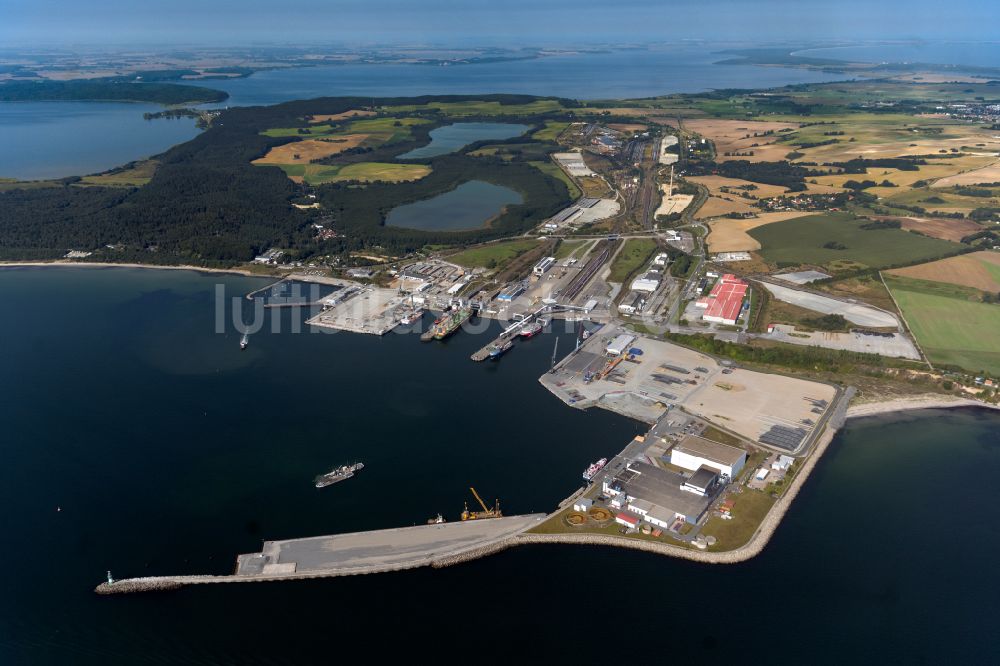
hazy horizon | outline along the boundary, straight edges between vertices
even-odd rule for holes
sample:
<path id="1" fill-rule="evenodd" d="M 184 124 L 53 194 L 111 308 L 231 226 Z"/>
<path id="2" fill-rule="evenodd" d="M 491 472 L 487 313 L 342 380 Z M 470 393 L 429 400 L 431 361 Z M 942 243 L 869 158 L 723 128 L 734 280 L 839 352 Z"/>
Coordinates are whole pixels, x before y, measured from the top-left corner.
<path id="1" fill-rule="evenodd" d="M 861 0 L 770 0 L 764 3 L 733 0 L 674 0 L 652 8 L 647 3 L 627 0 L 612 5 L 594 0 L 509 0 L 501 5 L 480 0 L 427 0 L 419 4 L 406 0 L 291 0 L 279 6 L 258 0 L 173 1 L 152 6 L 117 0 L 83 4 L 57 0 L 0 0 L 0 47 L 177 46 L 343 45 L 532 46 L 696 41 L 770 43 L 801 41 L 997 41 L 995 25 L 986 19 L 996 10 L 987 0 L 962 0 L 945 5 L 927 0 L 881 3 L 878 7 Z"/>

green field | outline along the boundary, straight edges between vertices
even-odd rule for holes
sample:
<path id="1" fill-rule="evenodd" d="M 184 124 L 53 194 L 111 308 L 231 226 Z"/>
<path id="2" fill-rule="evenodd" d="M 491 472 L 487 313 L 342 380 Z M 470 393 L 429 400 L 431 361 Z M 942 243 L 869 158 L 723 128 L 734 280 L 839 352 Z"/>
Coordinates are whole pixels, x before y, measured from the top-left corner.
<path id="1" fill-rule="evenodd" d="M 560 168 L 551 162 L 533 161 L 528 163 L 545 174 L 558 179 L 566 184 L 571 199 L 575 200 L 581 197 L 582 193 L 578 185 Z"/>
<path id="2" fill-rule="evenodd" d="M 560 260 L 579 254 L 582 249 L 592 242 L 584 240 L 572 241 L 563 240 L 559 245 L 556 251 L 553 255 L 555 259 Z"/>
<path id="3" fill-rule="evenodd" d="M 551 121 L 546 121 L 545 127 L 535 132 L 531 136 L 535 139 L 541 141 L 555 141 L 562 132 L 571 124 L 567 122 Z"/>
<path id="4" fill-rule="evenodd" d="M 781 265 L 815 264 L 837 270 L 855 267 L 885 267 L 916 263 L 953 254 L 962 247 L 958 244 L 926 237 L 897 229 L 862 229 L 861 225 L 867 222 L 848 213 L 824 213 L 763 225 L 747 232 L 762 245 L 761 253 L 766 260 Z M 837 243 L 845 249 L 823 248 L 826 243 Z"/>
<path id="5" fill-rule="evenodd" d="M 973 372 L 985 371 L 995 375 L 1000 373 L 1000 305 L 978 302 L 979 292 L 973 289 L 942 283 L 885 275 L 885 279 L 911 330 L 923 350 L 932 362 L 959 366 Z"/>
<path id="6" fill-rule="evenodd" d="M 615 257 L 611 265 L 608 281 L 622 283 L 635 271 L 649 260 L 657 248 L 656 242 L 650 239 L 629 239 Z"/>
<path id="7" fill-rule="evenodd" d="M 344 126 L 326 124 L 312 125 L 304 127 L 271 128 L 260 133 L 266 136 L 273 137 L 298 137 L 304 139 L 322 137 L 332 137 L 359 134 L 369 134 L 363 145 L 375 147 L 406 140 L 412 137 L 411 129 L 413 126 L 431 123 L 430 119 L 418 118 L 377 117 L 379 118 L 365 118 L 351 121 Z"/>
<path id="8" fill-rule="evenodd" d="M 467 249 L 446 258 L 447 261 L 469 268 L 478 267 L 495 268 L 532 249 L 538 245 L 538 241 L 534 239 L 520 239 L 516 240 L 493 243 Z"/>

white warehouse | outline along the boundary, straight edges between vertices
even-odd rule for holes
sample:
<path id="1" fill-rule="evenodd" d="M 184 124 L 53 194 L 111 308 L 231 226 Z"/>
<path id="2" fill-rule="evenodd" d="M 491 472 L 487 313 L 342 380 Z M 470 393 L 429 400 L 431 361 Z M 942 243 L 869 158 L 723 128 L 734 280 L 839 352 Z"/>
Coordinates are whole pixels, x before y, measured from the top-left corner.
<path id="1" fill-rule="evenodd" d="M 671 449 L 669 462 L 684 469 L 696 472 L 704 466 L 718 471 L 719 474 L 728 476 L 731 480 L 736 478 L 746 462 L 747 455 L 744 450 L 700 437 L 690 435 L 685 437 Z"/>
<path id="2" fill-rule="evenodd" d="M 536 264 L 533 269 L 533 273 L 537 276 L 542 276 L 546 272 L 554 265 L 556 261 L 554 257 L 545 257 Z"/>

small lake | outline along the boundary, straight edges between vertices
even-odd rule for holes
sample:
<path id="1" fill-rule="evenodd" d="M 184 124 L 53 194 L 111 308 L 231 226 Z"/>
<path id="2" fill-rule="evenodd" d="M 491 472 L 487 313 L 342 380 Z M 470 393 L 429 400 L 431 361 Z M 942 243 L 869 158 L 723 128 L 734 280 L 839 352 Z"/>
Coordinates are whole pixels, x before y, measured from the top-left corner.
<path id="1" fill-rule="evenodd" d="M 481 181 L 469 181 L 450 191 L 425 200 L 400 206 L 390 211 L 386 219 L 386 225 L 429 231 L 462 231 L 481 227 L 491 218 L 500 212 L 504 206 L 522 203 L 523 200 L 519 193 L 509 188 Z"/>
<path id="2" fill-rule="evenodd" d="M 431 141 L 428 145 L 420 147 L 398 156 L 402 159 L 428 158 L 450 153 L 475 142 L 487 140 L 503 140 L 519 136 L 531 129 L 528 125 L 509 123 L 497 123 L 472 122 L 453 124 L 437 128 L 430 132 Z"/>

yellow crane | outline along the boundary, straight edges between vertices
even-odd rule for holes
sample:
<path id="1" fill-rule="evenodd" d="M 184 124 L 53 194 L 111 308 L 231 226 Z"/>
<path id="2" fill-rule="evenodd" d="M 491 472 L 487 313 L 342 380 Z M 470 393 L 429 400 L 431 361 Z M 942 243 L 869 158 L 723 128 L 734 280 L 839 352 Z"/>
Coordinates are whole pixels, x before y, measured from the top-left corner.
<path id="1" fill-rule="evenodd" d="M 482 509 L 481 512 L 469 510 L 467 502 L 465 504 L 465 508 L 461 515 L 461 520 L 466 520 L 485 519 L 503 517 L 499 505 L 499 499 L 495 500 L 495 506 L 491 509 L 487 507 L 482 499 L 477 492 L 474 487 L 470 487 L 470 490 Z"/>

